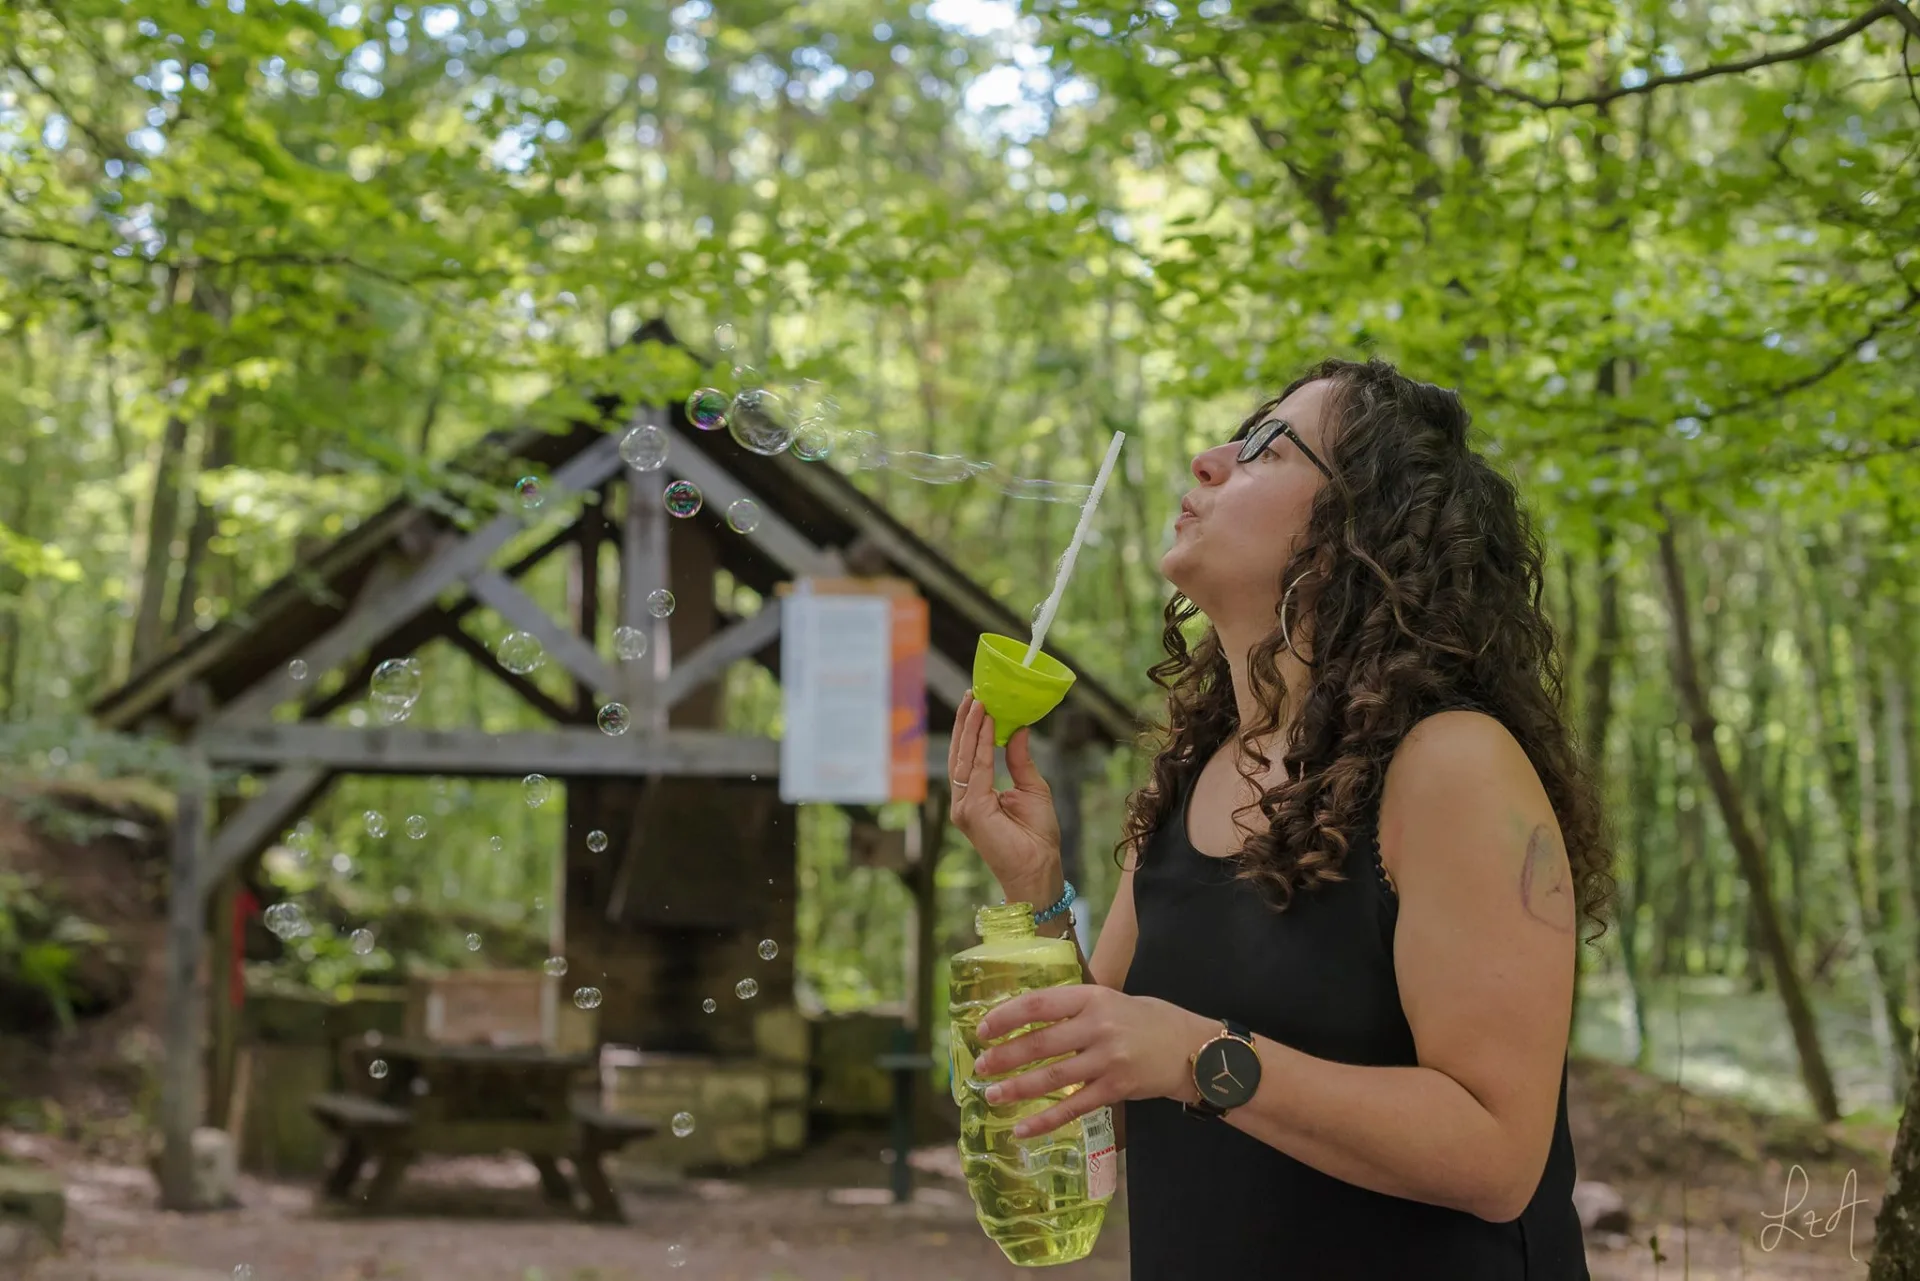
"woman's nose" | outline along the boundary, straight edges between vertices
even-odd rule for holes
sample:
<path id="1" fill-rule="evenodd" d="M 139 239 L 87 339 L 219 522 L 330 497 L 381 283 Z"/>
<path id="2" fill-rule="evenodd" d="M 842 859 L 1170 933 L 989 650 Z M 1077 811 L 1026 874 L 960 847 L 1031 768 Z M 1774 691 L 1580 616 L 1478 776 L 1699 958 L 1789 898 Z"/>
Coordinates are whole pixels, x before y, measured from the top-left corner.
<path id="1" fill-rule="evenodd" d="M 1192 472 L 1196 479 L 1206 484 L 1218 483 L 1225 476 L 1230 463 L 1227 452 L 1230 447 L 1223 445 L 1202 452 L 1193 457 Z"/>

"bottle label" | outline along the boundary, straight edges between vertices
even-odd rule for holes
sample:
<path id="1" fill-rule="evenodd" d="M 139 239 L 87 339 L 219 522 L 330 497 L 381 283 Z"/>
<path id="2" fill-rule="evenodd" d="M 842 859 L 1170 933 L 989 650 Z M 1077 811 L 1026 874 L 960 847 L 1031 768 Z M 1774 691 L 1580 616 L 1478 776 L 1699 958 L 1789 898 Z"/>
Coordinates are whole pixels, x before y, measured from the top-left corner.
<path id="1" fill-rule="evenodd" d="M 1106 1200 L 1112 1196 L 1117 1186 L 1117 1151 L 1110 1107 L 1103 1106 L 1082 1117 L 1085 1160 L 1088 1182 L 1088 1197 L 1092 1200 Z"/>

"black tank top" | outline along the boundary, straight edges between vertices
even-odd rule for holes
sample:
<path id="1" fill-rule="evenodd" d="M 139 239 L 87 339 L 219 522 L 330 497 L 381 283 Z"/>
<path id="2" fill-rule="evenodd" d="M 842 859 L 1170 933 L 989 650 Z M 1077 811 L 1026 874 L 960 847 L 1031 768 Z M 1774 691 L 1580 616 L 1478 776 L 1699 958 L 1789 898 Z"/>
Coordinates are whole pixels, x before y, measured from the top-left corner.
<path id="1" fill-rule="evenodd" d="M 1127 1188 L 1132 1281 L 1187 1281 L 1203 1277 L 1336 1281 L 1589 1281 L 1581 1228 L 1571 1197 L 1575 1176 L 1563 1061 L 1557 1118 L 1541 1183 L 1519 1219 L 1497 1225 L 1462 1211 L 1375 1192 L 1324 1174 L 1222 1120 L 1191 1117 L 1171 1098 L 1125 1103 Z M 1377 855 L 1377 808 L 1349 846 L 1342 882 L 1295 894 L 1285 912 L 1274 914 L 1252 885 L 1233 879 L 1238 860 L 1202 855 L 1187 838 L 1188 781 L 1169 821 L 1148 840 L 1133 883 L 1139 937 L 1123 991 L 1156 997 L 1207 1016 L 1238 1019 L 1252 1031 L 1316 1057 L 1358 1065 L 1418 1065 L 1415 1044 L 1399 998 L 1391 945 L 1398 906 Z"/>

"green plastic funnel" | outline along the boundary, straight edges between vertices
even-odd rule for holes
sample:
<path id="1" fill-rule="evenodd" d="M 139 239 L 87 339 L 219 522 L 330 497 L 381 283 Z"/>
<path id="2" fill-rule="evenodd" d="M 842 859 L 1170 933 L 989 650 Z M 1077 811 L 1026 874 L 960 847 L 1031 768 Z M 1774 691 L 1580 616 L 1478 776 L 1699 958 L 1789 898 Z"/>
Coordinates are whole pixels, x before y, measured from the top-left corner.
<path id="1" fill-rule="evenodd" d="M 1035 723 L 1059 705 L 1076 678 L 1074 673 L 1063 664 L 1042 652 L 1036 654 L 1032 666 L 1022 665 L 1029 643 L 999 634 L 983 633 L 978 640 L 973 668 L 973 694 L 995 722 L 995 745 L 1004 747 L 1016 729 Z"/>

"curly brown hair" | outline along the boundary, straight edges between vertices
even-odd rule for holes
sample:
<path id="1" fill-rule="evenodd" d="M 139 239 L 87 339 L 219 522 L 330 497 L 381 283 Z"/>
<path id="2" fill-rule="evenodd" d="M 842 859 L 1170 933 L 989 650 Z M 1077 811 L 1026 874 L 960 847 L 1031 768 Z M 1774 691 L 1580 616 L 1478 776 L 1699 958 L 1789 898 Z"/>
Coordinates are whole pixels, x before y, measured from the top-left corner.
<path id="1" fill-rule="evenodd" d="M 1314 501 L 1306 533 L 1279 582 L 1313 587 L 1277 609 L 1274 629 L 1251 651 L 1248 671 L 1263 715 L 1240 727 L 1227 657 L 1212 626 L 1190 650 L 1184 627 L 1200 610 L 1177 590 L 1164 609 L 1164 658 L 1147 673 L 1169 696 L 1148 783 L 1132 794 L 1116 856 L 1146 848 L 1146 837 L 1169 819 L 1185 786 L 1236 729 L 1250 783 L 1270 766 L 1257 744 L 1275 734 L 1287 716 L 1287 692 L 1275 660 L 1288 644 L 1282 622 L 1299 632 L 1304 615 L 1311 686 L 1283 755 L 1288 778 L 1262 792 L 1257 803 L 1268 824 L 1241 849 L 1239 877 L 1255 882 L 1277 912 L 1298 892 L 1345 879 L 1339 870 L 1351 841 L 1372 817 L 1392 755 L 1411 727 L 1440 710 L 1469 705 L 1501 721 L 1527 753 L 1553 806 L 1567 849 L 1580 910 L 1602 936 L 1614 890 L 1611 849 L 1592 777 L 1568 727 L 1556 633 L 1542 608 L 1543 552 L 1513 483 L 1468 446 L 1469 415 L 1456 392 L 1409 378 L 1376 357 L 1363 363 L 1329 358 L 1309 369 L 1245 420 L 1249 429 L 1299 387 L 1324 378 L 1333 383 L 1327 405 L 1332 477 Z"/>

